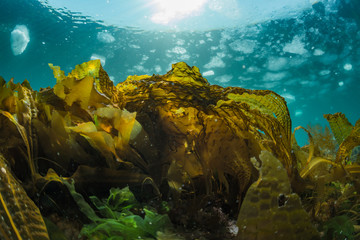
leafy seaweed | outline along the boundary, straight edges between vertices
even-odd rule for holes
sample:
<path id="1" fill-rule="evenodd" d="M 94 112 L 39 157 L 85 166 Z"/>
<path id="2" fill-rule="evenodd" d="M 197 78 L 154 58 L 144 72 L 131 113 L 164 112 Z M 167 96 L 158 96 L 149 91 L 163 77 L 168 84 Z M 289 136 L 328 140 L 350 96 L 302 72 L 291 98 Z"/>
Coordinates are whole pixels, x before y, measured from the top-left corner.
<path id="1" fill-rule="evenodd" d="M 159 214 L 155 210 L 148 207 L 143 207 L 144 218 L 135 214 L 131 211 L 134 207 L 141 207 L 132 192 L 126 187 L 122 189 L 116 188 L 111 188 L 109 198 L 100 200 L 97 196 L 91 196 L 90 199 L 98 211 L 100 218 L 94 211 L 94 210 L 74 188 L 74 183 L 70 184 L 66 183 L 74 199 L 80 207 L 80 209 L 92 222 L 92 223 L 84 225 L 80 233 L 83 236 L 85 236 L 91 239 L 109 239 L 116 240 L 120 239 L 124 240 L 131 239 L 153 239 L 157 237 L 157 233 L 164 230 L 166 228 L 171 228 L 171 224 L 168 216 Z"/>
<path id="2" fill-rule="evenodd" d="M 324 234 L 323 239 L 339 239 L 337 240 L 344 239 L 350 240 L 354 239 L 354 227 L 352 222 L 348 216 L 344 215 L 340 215 L 332 218 L 324 224 L 323 228 Z"/>

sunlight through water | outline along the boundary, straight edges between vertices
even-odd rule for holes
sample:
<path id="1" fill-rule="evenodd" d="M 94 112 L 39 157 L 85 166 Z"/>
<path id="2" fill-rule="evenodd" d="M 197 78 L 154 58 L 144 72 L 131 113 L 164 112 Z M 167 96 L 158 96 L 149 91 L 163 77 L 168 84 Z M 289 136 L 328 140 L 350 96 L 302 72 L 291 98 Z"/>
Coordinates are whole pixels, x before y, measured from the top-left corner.
<path id="1" fill-rule="evenodd" d="M 195 13 L 201 11 L 202 6 L 203 7 L 207 0 L 155 0 L 154 3 L 157 6 L 158 10 L 154 15 L 152 15 L 151 19 L 154 23 L 163 24 L 168 24 L 170 21 L 175 20 L 179 20 L 190 15 Z"/>

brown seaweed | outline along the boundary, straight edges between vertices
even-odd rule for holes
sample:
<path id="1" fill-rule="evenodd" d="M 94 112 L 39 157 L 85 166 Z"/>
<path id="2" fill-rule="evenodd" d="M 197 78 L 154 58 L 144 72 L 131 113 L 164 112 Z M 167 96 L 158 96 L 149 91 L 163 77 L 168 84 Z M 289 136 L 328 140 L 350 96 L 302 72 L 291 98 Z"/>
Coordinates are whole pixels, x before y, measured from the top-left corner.
<path id="1" fill-rule="evenodd" d="M 116 86 L 122 96 L 120 104 L 130 111 L 137 112 L 137 119 L 149 135 L 151 141 L 156 145 L 159 155 L 154 159 L 146 159 L 149 163 L 153 162 L 155 169 L 149 169 L 150 175 L 159 174 L 159 164 L 161 164 L 160 179 L 165 178 L 173 182 L 170 175 L 166 175 L 168 169 L 180 168 L 178 172 L 182 172 L 185 179 L 190 179 L 204 175 L 207 182 L 208 192 L 212 191 L 211 179 L 217 178 L 227 191 L 229 190 L 229 183 L 225 176 L 232 178 L 239 184 L 238 193 L 243 193 L 252 181 L 257 178 L 257 174 L 250 161 L 251 156 L 257 158 L 261 149 L 268 149 L 275 153 L 282 160 L 290 175 L 293 174 L 293 159 L 290 153 L 291 123 L 288 110 L 284 99 L 279 95 L 271 91 L 251 90 L 230 87 L 224 88 L 214 85 L 210 85 L 201 75 L 198 69 L 181 62 L 173 65 L 173 69 L 163 76 L 132 76 Z"/>
<path id="2" fill-rule="evenodd" d="M 27 239 L 36 240 L 49 239 L 46 227 L 41 214 L 38 208 L 35 204 L 29 197 L 19 182 L 13 176 L 10 169 L 3 156 L 0 153 L 0 213 L 1 217 L 0 226 L 0 238 L 5 240 L 16 239 Z"/>
<path id="3" fill-rule="evenodd" d="M 173 64 L 172 68 L 165 76 L 154 75 L 130 76 L 123 82 L 115 86 L 102 67 L 99 60 L 93 60 L 76 66 L 67 76 L 59 67 L 49 64 L 57 81 L 55 87 L 33 91 L 27 81 L 21 84 L 0 80 L 0 130 L 2 134 L 0 151 L 8 178 L 20 179 L 25 190 L 18 195 L 8 187 L 2 187 L 1 195 L 26 199 L 27 195 L 38 200 L 38 194 L 46 191 L 50 183 L 62 185 L 63 181 L 75 181 L 76 187 L 88 193 L 95 189 L 105 190 L 113 186 L 130 185 L 140 187 L 142 192 L 144 184 L 150 183 L 155 197 L 173 197 L 174 201 L 194 203 L 186 210 L 195 212 L 204 206 L 205 199 L 221 197 L 224 204 L 235 211 L 241 205 L 241 210 L 238 217 L 239 239 L 259 239 L 263 237 L 290 238 L 298 235 L 316 239 L 318 235 L 312 225 L 312 221 L 325 221 L 320 218 L 322 206 L 334 204 L 328 184 L 338 186 L 338 182 L 344 183 L 336 193 L 342 196 L 338 202 L 345 202 L 350 198 L 356 203 L 354 192 L 360 185 L 357 179 L 360 173 L 359 164 L 349 161 L 352 150 L 360 143 L 360 120 L 353 127 L 342 114 L 326 115 L 339 146 L 336 155 L 329 131 L 317 136 L 314 129 L 299 127 L 308 133 L 310 145 L 300 148 L 297 144 L 294 136 L 291 132 L 291 121 L 286 102 L 280 95 L 268 90 L 251 90 L 235 87 L 222 87 L 209 84 L 197 67 L 190 67 L 184 62 Z M 7 228 L 14 233 L 20 230 L 21 220 L 15 220 L 15 225 L 7 220 L 0 221 L 3 229 Z M 309 191 L 313 201 L 303 197 L 305 204 L 301 204 L 298 194 Z M 341 193 L 346 183 L 351 184 L 349 194 Z M 12 206 L 8 198 L 3 198 L 3 206 Z M 302 205 L 313 215 L 309 218 Z M 40 212 L 34 204 L 31 210 Z M 329 209 L 327 218 L 332 217 Z M 44 226 L 39 222 L 39 229 Z"/>
<path id="4" fill-rule="evenodd" d="M 255 239 L 302 239 L 306 240 L 311 239 L 320 239 L 320 235 L 311 223 L 310 218 L 302 207 L 299 196 L 291 191 L 290 183 L 287 174 L 280 161 L 267 151 L 263 151 L 260 155 L 261 162 L 260 175 L 259 179 L 251 185 L 246 195 L 239 214 L 237 224 L 239 228 L 238 239 L 250 240 Z"/>

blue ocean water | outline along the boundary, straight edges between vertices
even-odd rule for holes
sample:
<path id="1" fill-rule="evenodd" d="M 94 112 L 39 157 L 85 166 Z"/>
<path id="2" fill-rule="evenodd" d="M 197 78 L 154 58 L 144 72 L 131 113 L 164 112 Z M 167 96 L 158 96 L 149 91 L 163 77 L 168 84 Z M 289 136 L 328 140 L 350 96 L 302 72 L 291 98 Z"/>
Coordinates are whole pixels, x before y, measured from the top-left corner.
<path id="1" fill-rule="evenodd" d="M 199 29 L 150 29 L 143 27 L 120 25 L 109 25 L 80 12 L 67 9 L 52 8 L 46 1 L 26 0 L 0 0 L 0 75 L 8 81 L 12 77 L 16 83 L 28 79 L 34 89 L 55 85 L 55 81 L 48 63 L 60 66 L 66 73 L 71 71 L 76 65 L 94 58 L 100 58 L 111 79 L 116 83 L 124 81 L 128 75 L 157 74 L 164 74 L 171 69 L 171 64 L 182 60 L 191 66 L 197 66 L 210 83 L 225 86 L 235 86 L 253 89 L 271 89 L 286 98 L 291 114 L 293 127 L 318 124 L 327 125 L 322 114 L 343 112 L 353 124 L 360 118 L 360 35 L 360 0 L 333 0 L 313 2 L 311 6 L 299 11 L 276 15 L 266 20 L 245 24 Z M 25 48 L 14 50 L 14 42 L 19 35 L 21 40 L 26 40 Z M 306 135 L 297 135 L 300 144 L 306 144 Z M 17 25 L 20 32 L 18 36 L 13 33 Z M 120 8 L 118 15 L 127 14 L 128 11 L 122 13 Z M 20 26 L 25 26 L 27 32 L 22 31 Z M 208 16 L 209 23 L 213 16 Z"/>

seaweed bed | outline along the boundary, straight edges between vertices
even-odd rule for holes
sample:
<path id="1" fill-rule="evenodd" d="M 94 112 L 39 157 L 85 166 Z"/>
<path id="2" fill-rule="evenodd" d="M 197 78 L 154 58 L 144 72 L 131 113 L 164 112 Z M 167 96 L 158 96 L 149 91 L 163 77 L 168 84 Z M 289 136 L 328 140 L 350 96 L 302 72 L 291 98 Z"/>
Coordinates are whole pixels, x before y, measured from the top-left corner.
<path id="1" fill-rule="evenodd" d="M 174 63 L 171 71 L 164 75 L 129 76 L 125 81 L 115 86 L 101 66 L 99 59 L 78 65 L 67 76 L 56 66 L 49 64 L 57 81 L 54 87 L 33 91 L 26 79 L 21 85 L 0 78 L 0 168 L 0 214 L 0 239 L 360 239 L 360 164 L 360 120 L 353 127 L 342 113 L 326 114 L 331 130 L 317 126 L 298 127 L 292 132 L 291 120 L 285 100 L 275 92 L 211 85 L 201 75 L 197 67 L 190 67 L 184 62 Z M 298 146 L 294 135 L 298 129 L 308 133 L 309 144 L 303 147 Z"/>

